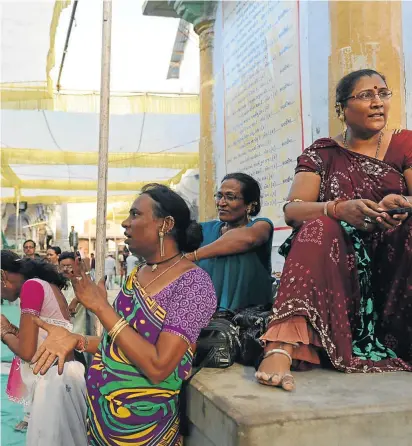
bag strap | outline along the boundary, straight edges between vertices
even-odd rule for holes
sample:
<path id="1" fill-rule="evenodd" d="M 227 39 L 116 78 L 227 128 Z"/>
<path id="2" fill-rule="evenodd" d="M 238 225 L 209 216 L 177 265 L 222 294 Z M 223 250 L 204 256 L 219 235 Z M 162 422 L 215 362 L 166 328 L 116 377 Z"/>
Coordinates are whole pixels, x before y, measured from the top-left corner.
<path id="1" fill-rule="evenodd" d="M 185 437 L 189 436 L 189 420 L 187 414 L 187 389 L 189 384 L 192 379 L 200 370 L 206 366 L 209 360 L 211 360 L 215 352 L 215 347 L 212 347 L 206 356 L 201 362 L 198 367 L 193 367 L 191 375 L 187 379 L 183 381 L 182 386 L 179 397 L 179 404 L 180 420 L 179 431 L 182 436 Z"/>
<path id="2" fill-rule="evenodd" d="M 192 372 L 190 376 L 190 377 L 185 381 L 190 382 L 193 377 L 203 368 L 207 365 L 207 364 L 213 357 L 216 351 L 216 349 L 215 347 L 211 347 L 208 353 L 198 366 L 192 368 Z"/>

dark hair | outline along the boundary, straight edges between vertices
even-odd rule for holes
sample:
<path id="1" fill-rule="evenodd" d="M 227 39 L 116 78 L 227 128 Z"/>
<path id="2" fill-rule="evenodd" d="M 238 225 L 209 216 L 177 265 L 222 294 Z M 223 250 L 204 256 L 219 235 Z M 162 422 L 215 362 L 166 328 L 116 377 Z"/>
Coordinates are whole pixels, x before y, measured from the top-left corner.
<path id="1" fill-rule="evenodd" d="M 61 253 L 62 252 L 60 247 L 56 246 L 52 247 L 52 246 L 51 246 L 46 249 L 50 249 L 54 251 L 56 255 L 60 255 Z"/>
<path id="2" fill-rule="evenodd" d="M 341 110 L 346 103 L 346 100 L 351 94 L 355 86 L 359 79 L 366 76 L 371 77 L 376 75 L 382 78 L 386 85 L 388 84 L 384 75 L 374 70 L 370 69 L 362 69 L 360 70 L 354 71 L 341 78 L 337 85 L 336 90 L 336 104 L 335 108 L 339 118 Z"/>
<path id="3" fill-rule="evenodd" d="M 171 234 L 174 236 L 180 250 L 184 252 L 191 252 L 198 249 L 203 240 L 203 236 L 202 227 L 196 221 L 191 219 L 190 209 L 185 201 L 182 197 L 165 185 L 155 183 L 144 185 L 141 194 L 148 194 L 156 204 L 153 210 L 154 214 L 157 218 L 164 218 L 169 216 L 173 217 L 175 223 Z"/>
<path id="4" fill-rule="evenodd" d="M 241 183 L 241 188 L 245 204 L 252 204 L 252 208 L 249 216 L 254 216 L 258 215 L 261 209 L 261 192 L 259 183 L 255 179 L 249 175 L 244 173 L 237 172 L 235 173 L 228 174 L 223 178 L 222 182 L 233 179 Z"/>
<path id="5" fill-rule="evenodd" d="M 23 249 L 25 245 L 30 242 L 33 243 L 35 249 L 36 247 L 36 242 L 30 239 L 27 239 L 23 244 Z"/>
<path id="6" fill-rule="evenodd" d="M 59 256 L 59 263 L 64 260 L 67 259 L 73 259 L 71 260 L 75 261 L 75 256 L 73 252 L 66 251 L 66 252 L 61 253 Z"/>
<path id="7" fill-rule="evenodd" d="M 27 280 L 37 278 L 57 286 L 61 289 L 67 287 L 67 280 L 57 271 L 56 267 L 42 259 L 33 259 L 25 258 L 21 259 L 17 254 L 9 250 L 1 250 L 1 268 L 8 272 L 21 274 Z"/>

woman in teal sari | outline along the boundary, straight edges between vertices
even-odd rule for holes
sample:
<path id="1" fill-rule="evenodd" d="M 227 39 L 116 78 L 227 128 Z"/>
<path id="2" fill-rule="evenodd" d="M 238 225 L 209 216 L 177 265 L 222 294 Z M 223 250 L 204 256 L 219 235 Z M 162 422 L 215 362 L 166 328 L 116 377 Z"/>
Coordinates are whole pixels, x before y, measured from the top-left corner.
<path id="1" fill-rule="evenodd" d="M 218 306 L 226 309 L 235 310 L 252 305 L 273 303 L 272 291 L 271 258 L 273 231 L 273 224 L 268 218 L 251 218 L 258 215 L 261 207 L 260 200 L 260 187 L 257 181 L 249 175 L 242 173 L 233 173 L 225 176 L 215 197 L 219 220 L 202 223 L 203 233 L 203 242 L 199 249 L 187 255 L 189 259 L 198 262 L 199 266 L 210 274 L 218 297 Z"/>

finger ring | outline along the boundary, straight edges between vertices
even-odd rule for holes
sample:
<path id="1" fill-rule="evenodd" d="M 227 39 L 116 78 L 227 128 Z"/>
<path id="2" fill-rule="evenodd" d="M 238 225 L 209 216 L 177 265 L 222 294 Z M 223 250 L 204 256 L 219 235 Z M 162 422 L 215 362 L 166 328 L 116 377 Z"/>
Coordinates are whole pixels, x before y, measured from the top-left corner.
<path id="1" fill-rule="evenodd" d="M 84 274 L 89 275 L 90 275 L 90 272 L 89 271 Z"/>
<path id="2" fill-rule="evenodd" d="M 370 217 L 369 216 L 365 216 L 364 221 L 364 222 L 368 223 L 372 223 L 372 221 Z"/>
<path id="3" fill-rule="evenodd" d="M 78 280 L 76 281 L 80 281 L 83 279 L 81 278 L 83 277 L 79 276 L 75 278 Z"/>

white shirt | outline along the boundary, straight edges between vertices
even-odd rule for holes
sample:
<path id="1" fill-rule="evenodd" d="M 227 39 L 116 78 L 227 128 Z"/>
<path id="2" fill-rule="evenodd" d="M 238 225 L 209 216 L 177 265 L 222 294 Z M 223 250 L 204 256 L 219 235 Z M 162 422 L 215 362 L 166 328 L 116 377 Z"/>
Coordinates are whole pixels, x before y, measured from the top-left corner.
<path id="1" fill-rule="evenodd" d="M 138 258 L 135 256 L 131 254 L 127 257 L 126 261 L 127 275 L 128 276 L 129 276 L 138 262 Z"/>
<path id="2" fill-rule="evenodd" d="M 115 259 L 111 257 L 107 257 L 105 260 L 105 275 L 113 275 L 115 269 L 116 263 Z"/>

